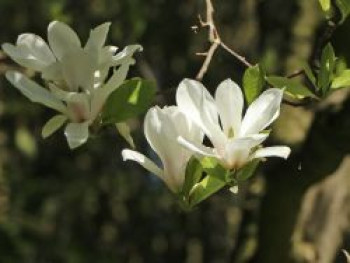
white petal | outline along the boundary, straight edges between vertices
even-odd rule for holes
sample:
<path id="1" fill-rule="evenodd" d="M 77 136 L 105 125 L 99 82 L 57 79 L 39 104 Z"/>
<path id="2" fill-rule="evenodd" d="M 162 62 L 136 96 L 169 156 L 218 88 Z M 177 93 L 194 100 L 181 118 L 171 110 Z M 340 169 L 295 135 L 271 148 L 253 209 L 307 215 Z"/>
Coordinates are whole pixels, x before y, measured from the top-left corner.
<path id="1" fill-rule="evenodd" d="M 186 167 L 189 160 L 193 153 L 183 147 L 177 142 L 177 138 L 183 135 L 178 133 L 179 130 L 185 131 L 183 136 L 187 136 L 189 132 L 185 130 L 176 128 L 177 125 L 181 125 L 181 123 L 175 123 L 173 116 L 173 111 L 178 109 L 174 106 L 170 108 L 161 109 L 158 107 L 154 107 L 149 110 L 146 115 L 144 124 L 145 136 L 151 147 L 158 155 L 163 163 L 164 171 L 164 179 L 169 187 L 175 192 L 181 188 L 184 181 Z"/>
<path id="2" fill-rule="evenodd" d="M 114 56 L 113 56 L 111 61 L 111 65 L 115 66 L 120 65 L 125 63 L 130 64 L 134 64 L 134 60 L 132 57 L 136 51 L 142 51 L 143 49 L 141 45 L 130 45 L 126 47 L 120 52 Z"/>
<path id="3" fill-rule="evenodd" d="M 280 107 L 283 96 L 283 90 L 274 88 L 273 88 L 264 92 L 251 104 L 246 113 L 242 123 L 241 130 L 241 136 L 249 135 L 258 133 L 270 125 L 274 121 L 278 118 L 280 111 Z"/>
<path id="4" fill-rule="evenodd" d="M 176 96 L 176 100 L 177 104 L 181 111 L 185 113 L 188 117 L 200 127 L 213 143 L 215 147 L 222 147 L 226 139 L 224 133 L 223 133 L 219 124 L 217 107 L 213 98 L 203 85 L 199 82 L 194 80 L 184 79 L 180 84 L 177 90 Z"/>
<path id="5" fill-rule="evenodd" d="M 137 162 L 143 167 L 147 170 L 156 175 L 162 180 L 164 179 L 163 176 L 163 171 L 148 158 L 142 154 L 138 152 L 127 149 L 124 149 L 122 152 L 122 156 L 124 161 L 131 160 Z"/>
<path id="6" fill-rule="evenodd" d="M 70 123 L 66 126 L 65 131 L 64 133 L 67 139 L 69 147 L 72 149 L 74 149 L 80 146 L 86 142 L 89 136 L 89 130 L 88 128 L 89 126 L 87 122 L 83 122 L 85 123 Z"/>
<path id="7" fill-rule="evenodd" d="M 99 53 L 99 63 L 100 67 L 108 67 L 113 66 L 113 57 L 116 53 L 118 49 L 118 47 L 114 46 L 106 46 L 102 48 Z"/>
<path id="8" fill-rule="evenodd" d="M 253 148 L 261 144 L 267 137 L 263 135 L 256 135 L 256 136 L 233 139 L 228 143 L 225 150 L 225 154 L 221 158 L 224 166 L 229 169 L 237 169 L 241 167 L 247 163 L 250 159 L 249 157 L 251 153 Z"/>
<path id="9" fill-rule="evenodd" d="M 256 151 L 255 152 L 252 157 L 253 159 L 255 158 L 274 157 L 278 157 L 286 159 L 288 158 L 291 152 L 291 150 L 289 147 L 285 146 L 275 146 L 271 147 L 268 147 L 259 149 Z"/>
<path id="10" fill-rule="evenodd" d="M 229 79 L 227 79 L 220 84 L 217 89 L 215 95 L 216 104 L 218 109 L 222 126 L 226 136 L 229 136 L 230 130 L 231 128 L 234 133 L 237 137 L 239 134 L 241 124 L 243 107 L 244 105 L 244 101 L 242 92 L 240 88 L 236 83 Z"/>
<path id="11" fill-rule="evenodd" d="M 48 31 L 48 41 L 51 48 L 55 56 L 60 60 L 66 52 L 74 50 L 81 47 L 81 43 L 79 38 L 75 32 L 67 25 L 61 22 L 57 21 L 54 21 L 49 24 Z"/>
<path id="12" fill-rule="evenodd" d="M 57 61 L 51 64 L 47 67 L 42 70 L 42 75 L 41 75 L 43 79 L 51 81 L 61 81 L 63 80 L 62 63 Z"/>
<path id="13" fill-rule="evenodd" d="M 8 43 L 6 43 L 2 45 L 2 47 L 3 51 L 8 55 L 17 63 L 25 67 L 32 69 L 36 71 L 41 71 L 43 70 L 49 65 L 45 59 L 45 61 L 41 60 L 29 53 L 28 54 L 28 50 L 27 50 L 22 47 L 18 47 Z"/>
<path id="14" fill-rule="evenodd" d="M 121 136 L 127 141 L 132 148 L 135 148 L 135 145 L 132 137 L 131 134 L 130 128 L 128 124 L 124 122 L 120 122 L 122 123 L 116 123 L 116 127 Z"/>
<path id="15" fill-rule="evenodd" d="M 66 81 L 70 91 L 76 91 L 80 88 L 84 90 L 92 90 L 94 83 L 94 73 L 97 66 L 97 61 L 85 51 L 81 49 L 78 49 L 71 52 L 66 53 L 61 59 L 64 80 Z"/>
<path id="16" fill-rule="evenodd" d="M 17 45 L 18 47 L 22 47 L 24 51 L 36 58 L 44 64 L 49 65 L 55 62 L 56 60 L 52 52 L 47 44 L 40 36 L 35 35 L 33 34 L 28 33 L 24 34 L 20 34 L 17 40 Z"/>
<path id="17" fill-rule="evenodd" d="M 109 28 L 111 24 L 110 22 L 105 22 L 107 23 L 102 24 L 91 30 L 89 38 L 85 46 L 85 49 L 93 52 L 94 51 L 98 50 L 96 49 L 100 49 L 104 46 L 109 29 Z"/>
<path id="18" fill-rule="evenodd" d="M 66 113 L 66 108 L 64 104 L 47 90 L 40 86 L 36 83 L 28 78 L 24 75 L 18 72 L 11 71 L 6 72 L 6 77 L 16 88 L 20 90 L 22 94 L 32 101 L 38 103 L 40 103 L 48 107 L 56 110 L 63 113 Z"/>
<path id="19" fill-rule="evenodd" d="M 115 70 L 112 76 L 104 86 L 100 87 L 93 91 L 92 99 L 91 104 L 91 118 L 95 118 L 98 115 L 102 108 L 105 102 L 111 93 L 118 88 L 119 88 L 124 81 L 127 75 L 129 69 L 129 65 L 127 64 L 123 64 L 117 69 L 119 70 Z"/>
<path id="20" fill-rule="evenodd" d="M 67 121 L 67 117 L 64 115 L 57 115 L 53 117 L 44 125 L 44 126 L 42 130 L 42 137 L 45 138 L 49 137 L 51 135 L 55 132 Z"/>
<path id="21" fill-rule="evenodd" d="M 196 144 L 187 140 L 180 136 L 178 139 L 177 138 L 179 144 L 180 144 L 187 149 L 195 154 L 197 154 L 201 156 L 213 157 L 217 157 L 215 158 L 219 157 L 213 153 L 213 149 L 211 148 L 209 148 L 201 144 Z"/>

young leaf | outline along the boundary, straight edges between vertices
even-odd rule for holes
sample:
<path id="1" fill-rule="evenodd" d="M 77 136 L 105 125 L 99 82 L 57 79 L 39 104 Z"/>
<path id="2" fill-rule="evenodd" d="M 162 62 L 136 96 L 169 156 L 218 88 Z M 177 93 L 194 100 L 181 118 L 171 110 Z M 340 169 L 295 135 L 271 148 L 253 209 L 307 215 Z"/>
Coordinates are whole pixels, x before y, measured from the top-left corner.
<path id="1" fill-rule="evenodd" d="M 182 193 L 185 197 L 188 197 L 189 194 L 191 189 L 193 188 L 193 186 L 199 182 L 202 176 L 203 170 L 200 163 L 196 158 L 192 157 L 188 163 L 186 170 L 185 181 L 183 186 Z"/>
<path id="2" fill-rule="evenodd" d="M 255 159 L 246 165 L 241 169 L 237 171 L 236 176 L 237 180 L 240 181 L 245 181 L 249 179 L 254 173 L 260 162 L 260 160 L 256 159 Z"/>
<path id="3" fill-rule="evenodd" d="M 304 66 L 304 71 L 307 77 L 314 86 L 317 87 L 316 78 L 310 66 L 308 65 L 310 64 L 305 63 Z"/>
<path id="4" fill-rule="evenodd" d="M 227 170 L 221 166 L 215 158 L 207 157 L 206 157 L 202 159 L 200 163 L 204 172 L 221 180 L 225 181 L 225 176 L 227 172 Z"/>
<path id="5" fill-rule="evenodd" d="M 321 57 L 321 61 L 320 70 L 318 74 L 318 86 L 320 90 L 321 90 L 323 95 L 326 95 L 329 89 L 331 81 L 332 81 L 335 67 L 335 63 L 336 59 L 335 54 L 333 48 L 331 44 L 327 44 L 325 48 L 323 49 Z"/>
<path id="6" fill-rule="evenodd" d="M 140 114 L 144 112 L 148 109 L 152 102 L 156 91 L 154 83 L 150 81 L 139 79 L 133 79 L 127 81 L 113 92 L 108 99 L 104 107 L 102 114 L 102 121 L 105 123 L 116 123 L 123 122 L 128 119 L 133 118 Z"/>
<path id="7" fill-rule="evenodd" d="M 345 87 L 350 86 L 350 70 L 348 69 L 349 70 L 344 70 L 339 76 L 335 77 L 332 83 L 331 88 L 334 89 L 344 88 Z"/>
<path id="8" fill-rule="evenodd" d="M 190 198 L 190 204 L 192 207 L 198 204 L 204 200 L 218 191 L 226 185 L 226 182 L 223 181 L 219 179 L 215 176 L 207 175 L 201 182 L 195 185 L 191 191 Z"/>
<path id="9" fill-rule="evenodd" d="M 295 80 L 284 77 L 275 76 L 271 76 L 266 78 L 267 82 L 271 84 L 273 86 L 277 88 L 286 88 L 285 92 L 289 95 L 297 99 L 301 99 L 307 97 L 315 97 L 315 96 L 308 88 L 297 81 Z"/>
<path id="10" fill-rule="evenodd" d="M 331 0 L 319 0 L 319 2 L 323 11 L 328 19 L 331 14 L 331 10 L 332 6 L 331 4 Z"/>
<path id="11" fill-rule="evenodd" d="M 347 17 L 350 13 L 350 1 L 348 0 L 336 0 L 336 4 L 340 11 L 342 16 L 341 22 L 344 22 Z"/>
<path id="12" fill-rule="evenodd" d="M 265 73 L 263 69 L 260 65 L 256 65 L 254 66 L 249 68 L 245 71 L 243 79 L 243 86 L 245 94 L 246 99 L 249 105 L 251 103 L 258 97 L 262 90 L 265 83 Z"/>

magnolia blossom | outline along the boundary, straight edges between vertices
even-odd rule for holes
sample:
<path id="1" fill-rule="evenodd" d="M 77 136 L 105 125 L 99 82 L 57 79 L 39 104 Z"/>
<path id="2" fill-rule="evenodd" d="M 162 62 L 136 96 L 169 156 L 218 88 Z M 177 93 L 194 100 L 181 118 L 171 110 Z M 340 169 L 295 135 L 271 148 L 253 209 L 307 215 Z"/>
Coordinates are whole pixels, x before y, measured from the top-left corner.
<path id="1" fill-rule="evenodd" d="M 203 135 L 199 128 L 179 110 L 177 106 L 166 107 L 162 109 L 156 106 L 152 108 L 147 112 L 144 123 L 144 132 L 147 140 L 151 147 L 158 155 L 163 165 L 162 169 L 141 153 L 127 149 L 122 151 L 123 160 L 132 160 L 140 163 L 143 167 L 159 177 L 175 193 L 181 191 L 184 181 L 187 164 L 193 153 L 189 150 L 184 148 L 177 142 L 177 138 L 180 136 L 195 143 L 201 143 L 203 139 Z"/>
<path id="2" fill-rule="evenodd" d="M 247 163 L 256 158 L 273 157 L 271 156 L 286 158 L 290 155 L 290 148 L 285 146 L 279 146 L 262 148 L 260 145 L 269 136 L 268 132 L 264 131 L 279 115 L 280 111 L 280 106 L 283 95 L 283 90 L 272 88 L 262 93 L 248 108 L 243 118 L 244 97 L 239 86 L 230 79 L 224 81 L 218 86 L 214 99 L 201 83 L 195 80 L 185 79 L 179 85 L 176 96 L 177 105 L 188 117 L 199 126 L 212 143 L 213 148 L 206 147 L 197 141 L 192 141 L 181 135 L 178 140 L 182 145 L 194 153 L 204 156 L 216 157 L 224 167 L 228 169 L 239 169 Z"/>
<path id="3" fill-rule="evenodd" d="M 118 48 L 114 46 L 104 46 L 110 25 L 110 23 L 105 23 L 92 30 L 86 44 L 82 46 L 80 39 L 72 29 L 62 22 L 54 21 L 48 27 L 48 44 L 39 36 L 30 33 L 26 33 L 19 36 L 15 45 L 7 43 L 2 45 L 3 51 L 19 64 L 40 73 L 48 88 L 48 90 L 17 71 L 10 71 L 6 73 L 7 79 L 28 98 L 34 102 L 40 103 L 61 113 L 48 121 L 43 130 L 43 137 L 51 135 L 65 123 L 69 122 L 65 129 L 65 133 L 70 147 L 75 148 L 86 142 L 89 135 L 89 127 L 94 121 L 100 112 L 106 100 L 111 93 L 122 84 L 126 77 L 130 65 L 134 64 L 133 53 L 141 49 L 140 45 L 127 46 L 123 51 L 116 53 Z M 111 67 L 118 67 L 107 81 L 107 75 Z"/>

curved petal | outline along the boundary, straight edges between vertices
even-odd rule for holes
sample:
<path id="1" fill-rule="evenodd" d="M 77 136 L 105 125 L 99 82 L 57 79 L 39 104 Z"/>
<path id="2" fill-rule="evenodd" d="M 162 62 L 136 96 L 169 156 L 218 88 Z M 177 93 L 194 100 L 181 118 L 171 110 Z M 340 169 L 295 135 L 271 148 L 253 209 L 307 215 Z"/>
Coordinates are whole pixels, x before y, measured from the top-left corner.
<path id="1" fill-rule="evenodd" d="M 67 112 L 66 107 L 61 101 L 54 96 L 47 90 L 40 86 L 36 83 L 28 78 L 24 75 L 18 72 L 12 71 L 8 71 L 6 74 L 6 78 L 24 95 L 29 99 L 34 102 L 42 104 L 48 107 L 56 110 L 65 114 Z"/>
<path id="2" fill-rule="evenodd" d="M 250 159 L 249 157 L 251 153 L 253 148 L 261 144 L 267 137 L 263 135 L 255 135 L 255 136 L 240 138 L 231 140 L 227 145 L 225 150 L 225 154 L 221 158 L 225 167 L 229 169 L 237 169 L 241 167 L 247 163 Z"/>
<path id="3" fill-rule="evenodd" d="M 24 52 L 31 55 L 36 58 L 44 64 L 49 65 L 55 62 L 56 60 L 52 52 L 47 44 L 41 37 L 34 34 L 28 33 L 24 33 L 26 34 L 21 34 L 17 39 L 17 43 L 16 43 L 18 47 L 21 47 Z"/>
<path id="4" fill-rule="evenodd" d="M 70 123 L 66 126 L 65 131 L 64 133 L 67 139 L 69 147 L 72 149 L 74 149 L 80 146 L 86 142 L 89 136 L 89 130 L 88 128 L 89 126 L 87 122 L 83 122 L 85 123 Z"/>
<path id="5" fill-rule="evenodd" d="M 98 115 L 102 108 L 105 102 L 111 93 L 118 88 L 119 88 L 124 81 L 127 75 L 129 69 L 129 65 L 127 64 L 123 64 L 116 70 L 114 72 L 112 76 L 105 85 L 99 87 L 92 92 L 91 109 L 91 118 L 95 118 Z"/>
<path id="6" fill-rule="evenodd" d="M 61 60 L 61 59 L 66 52 L 74 50 L 81 47 L 81 43 L 79 38 L 75 32 L 67 25 L 61 22 L 57 21 L 54 21 L 49 24 L 48 29 L 48 41 L 51 48 L 53 52 L 57 59 Z"/>
<path id="7" fill-rule="evenodd" d="M 96 52 L 95 51 L 102 48 L 104 46 L 107 36 L 111 23 L 109 22 L 105 22 L 107 23 L 104 23 L 91 30 L 90 33 L 88 40 L 85 46 L 85 50 L 92 51 Z"/>
<path id="8" fill-rule="evenodd" d="M 50 136 L 55 132 L 67 121 L 67 117 L 64 115 L 57 115 L 53 117 L 44 125 L 44 126 L 42 130 L 42 137 L 45 138 L 49 137 Z"/>
<path id="9" fill-rule="evenodd" d="M 239 135 L 240 128 L 242 119 L 242 113 L 244 104 L 244 100 L 242 92 L 239 86 L 234 82 L 230 78 L 220 83 L 217 89 L 215 95 L 216 104 L 219 112 L 221 123 L 226 136 L 231 137 L 235 135 Z M 231 131 L 233 134 L 231 135 Z"/>
<path id="10" fill-rule="evenodd" d="M 94 85 L 94 73 L 97 67 L 97 62 L 95 58 L 88 53 L 81 49 L 77 49 L 72 51 L 65 54 L 61 59 L 64 80 L 65 80 L 68 86 L 70 91 L 78 91 L 79 89 L 88 90 L 92 90 Z"/>
<path id="11" fill-rule="evenodd" d="M 182 112 L 179 111 L 177 107 L 173 106 L 167 108 L 161 109 L 158 107 L 151 108 L 146 115 L 144 124 L 145 136 L 151 147 L 158 155 L 163 163 L 164 171 L 164 180 L 172 191 L 176 191 L 181 188 L 185 178 L 185 171 L 188 162 L 193 153 L 181 146 L 177 141 L 178 136 L 188 136 L 192 131 L 187 130 L 186 126 L 180 128 L 175 126 L 184 125 L 184 122 L 174 122 L 179 119 L 177 115 L 174 119 L 174 114 L 176 111 L 184 116 Z M 184 134 L 179 134 L 180 132 Z"/>
<path id="12" fill-rule="evenodd" d="M 164 180 L 163 175 L 163 171 L 152 161 L 144 155 L 136 151 L 131 150 L 127 149 L 123 149 L 125 150 L 122 150 L 122 157 L 124 161 L 131 160 L 137 162 L 143 167 L 150 172 L 154 174 L 160 178 L 162 180 Z"/>
<path id="13" fill-rule="evenodd" d="M 1 46 L 3 51 L 9 56 L 17 63 L 25 67 L 32 69 L 36 71 L 41 71 L 45 69 L 48 65 L 47 61 L 40 60 L 32 54 L 28 53 L 29 52 L 22 47 L 18 47 L 8 43 L 6 43 Z"/>
<path id="14" fill-rule="evenodd" d="M 218 158 L 218 157 L 214 152 L 212 148 L 209 148 L 201 144 L 196 144 L 187 140 L 184 138 L 180 136 L 177 140 L 178 140 L 178 143 L 182 145 L 182 146 L 195 154 L 197 154 L 201 156 L 213 157 Z"/>
<path id="15" fill-rule="evenodd" d="M 110 60 L 111 65 L 109 66 L 115 66 L 120 65 L 125 63 L 130 64 L 134 64 L 134 59 L 131 57 L 133 56 L 135 52 L 144 50 L 142 49 L 144 48 L 140 45 L 130 45 L 126 47 L 120 52 L 114 56 L 111 57 L 111 62 Z"/>
<path id="16" fill-rule="evenodd" d="M 270 125 L 274 121 L 278 118 L 280 111 L 280 107 L 283 96 L 283 90 L 275 88 L 272 88 L 262 93 L 252 104 L 251 104 L 246 113 L 242 123 L 240 136 L 244 136 L 258 133 Z"/>
<path id="17" fill-rule="evenodd" d="M 176 97 L 176 101 L 178 106 L 181 111 L 185 113 L 188 117 L 200 127 L 209 138 L 212 142 L 216 148 L 222 148 L 226 140 L 226 138 L 220 127 L 218 119 L 218 113 L 217 108 L 215 102 L 213 98 L 207 90 L 200 82 L 193 80 L 188 79 L 184 79 L 180 84 L 177 90 Z"/>
<path id="18" fill-rule="evenodd" d="M 252 159 L 258 158 L 271 157 L 278 157 L 286 159 L 288 158 L 291 152 L 291 150 L 289 147 L 285 146 L 275 146 L 271 147 L 267 147 L 256 150 L 252 156 Z"/>

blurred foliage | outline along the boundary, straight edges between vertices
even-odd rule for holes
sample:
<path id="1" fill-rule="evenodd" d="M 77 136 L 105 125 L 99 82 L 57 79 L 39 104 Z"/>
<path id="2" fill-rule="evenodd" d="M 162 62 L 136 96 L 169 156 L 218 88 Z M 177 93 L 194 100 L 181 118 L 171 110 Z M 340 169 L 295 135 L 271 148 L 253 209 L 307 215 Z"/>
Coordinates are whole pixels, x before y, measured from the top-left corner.
<path id="1" fill-rule="evenodd" d="M 135 164 L 121 162 L 120 150 L 127 146 L 112 128 L 102 130 L 101 134 L 80 149 L 70 152 L 61 132 L 45 140 L 41 139 L 41 126 L 53 115 L 49 110 L 29 102 L 1 77 L 0 96 L 0 262 L 53 263 L 64 263 L 156 262 L 247 262 L 256 251 L 257 245 L 259 204 L 264 191 L 263 170 L 248 183 L 243 184 L 239 195 L 234 195 L 225 188 L 190 213 L 181 212 L 174 202 L 173 197 L 156 177 L 149 175 Z M 105 21 L 112 21 L 108 42 L 121 47 L 128 44 L 139 43 L 144 46 L 144 52 L 137 57 L 138 64 L 132 68 L 130 76 L 155 80 L 162 89 L 174 88 L 183 77 L 194 77 L 202 61 L 195 53 L 206 51 L 206 32 L 193 33 L 190 27 L 197 22 L 197 14 L 203 11 L 204 1 L 130 0 L 33 0 L 0 0 L 0 43 L 14 42 L 19 33 L 30 32 L 46 37 L 46 27 L 52 19 L 56 19 L 69 23 L 85 40 L 89 34 L 88 29 Z M 247 0 L 214 1 L 219 29 L 225 42 L 255 62 L 262 60 L 269 75 L 296 69 L 286 67 L 286 61 L 295 55 L 293 51 L 299 43 L 295 36 L 294 27 L 301 17 L 304 0 L 267 0 L 263 1 Z M 219 51 L 212 64 L 204 81 L 213 87 L 224 78 L 231 77 L 239 82 L 245 69 L 223 51 Z M 349 36 L 350 24 L 348 20 L 336 33 L 333 43 L 338 55 L 350 61 Z M 150 151 L 142 135 L 142 121 L 136 120 L 130 123 L 133 128 L 136 146 L 143 152 Z M 319 27 L 321 9 L 310 13 L 307 19 L 314 19 Z M 174 99 L 173 93 L 169 92 L 166 97 L 157 99 L 159 103 L 171 103 Z M 306 42 L 307 47 L 314 46 L 314 32 Z M 2 74 L 9 66 L 0 65 L 0 70 Z M 13 66 L 12 62 L 1 57 L 1 61 Z"/>

